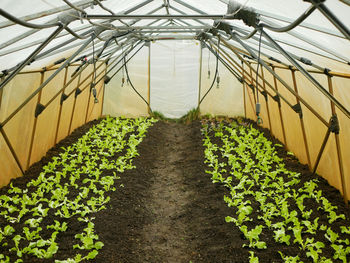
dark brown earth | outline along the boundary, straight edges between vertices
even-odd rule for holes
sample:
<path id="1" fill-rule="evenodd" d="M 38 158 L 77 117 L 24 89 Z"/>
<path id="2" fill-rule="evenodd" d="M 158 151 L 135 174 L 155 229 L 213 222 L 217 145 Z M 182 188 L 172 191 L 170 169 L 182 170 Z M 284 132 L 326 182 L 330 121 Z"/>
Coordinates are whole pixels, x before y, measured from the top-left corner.
<path id="1" fill-rule="evenodd" d="M 212 184 L 209 174 L 205 173 L 204 157 L 200 129 L 201 125 L 199 120 L 188 125 L 158 121 L 149 131 L 144 140 L 138 147 L 139 156 L 133 161 L 137 168 L 125 172 L 117 182 L 119 186 L 115 192 L 110 193 L 111 200 L 108 204 L 108 208 L 97 213 L 94 220 L 96 232 L 101 240 L 105 245 L 93 262 L 120 262 L 124 263 L 135 262 L 212 262 L 232 262 L 241 263 L 248 262 L 249 253 L 247 248 L 242 248 L 243 241 L 240 231 L 231 224 L 225 223 L 225 217 L 232 214 L 232 209 L 226 206 L 222 196 L 229 193 L 224 186 L 217 184 Z M 72 144 L 90 128 L 94 121 L 77 130 L 48 153 L 46 157 L 32 167 L 24 177 L 13 180 L 15 186 L 24 185 L 40 173 L 41 169 L 50 159 L 61 151 L 60 147 Z M 321 180 L 320 189 L 327 193 L 326 197 L 339 207 L 338 213 L 349 214 L 338 191 L 328 185 L 325 180 Z M 73 239 L 75 234 L 82 231 L 77 224 L 76 229 L 69 228 L 72 232 L 61 238 L 59 254 L 60 258 L 74 257 L 78 251 L 71 249 L 69 238 Z M 285 150 L 281 149 L 279 154 L 286 158 L 287 168 L 302 172 L 308 179 L 312 176 L 308 171 L 307 167 L 300 165 L 296 159 L 286 154 Z M 260 262 L 282 262 L 276 251 L 276 246 L 259 253 Z M 26 258 L 25 262 L 53 262 L 53 260 L 39 260 L 32 258 Z M 0 194 L 4 194 L 8 187 L 0 189 Z M 274 140 L 267 132 L 266 136 Z"/>

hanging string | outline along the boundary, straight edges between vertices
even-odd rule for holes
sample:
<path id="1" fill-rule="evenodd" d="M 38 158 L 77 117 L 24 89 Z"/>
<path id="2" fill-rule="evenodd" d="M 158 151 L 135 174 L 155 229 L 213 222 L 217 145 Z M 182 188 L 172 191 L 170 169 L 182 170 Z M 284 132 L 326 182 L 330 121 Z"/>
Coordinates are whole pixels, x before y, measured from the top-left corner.
<path id="1" fill-rule="evenodd" d="M 262 124 L 262 120 L 260 116 L 261 105 L 259 101 L 259 91 L 258 89 L 259 73 L 260 60 L 261 54 L 261 45 L 262 31 L 260 31 L 259 43 L 258 56 L 257 66 L 256 75 L 256 93 L 257 99 L 256 108 L 257 122 L 258 124 Z"/>
<path id="2" fill-rule="evenodd" d="M 210 59 L 211 51 L 209 51 L 208 60 L 208 79 L 210 79 L 210 72 L 211 74 L 210 69 Z"/>
<path id="3" fill-rule="evenodd" d="M 198 107 L 199 107 L 205 98 L 209 93 L 212 89 L 215 83 L 217 76 L 218 72 L 219 60 L 220 42 L 221 40 L 219 36 L 218 41 L 218 45 L 216 46 L 218 46 L 217 50 L 215 54 L 216 58 L 216 68 L 214 78 L 212 83 L 210 87 L 199 102 Z M 208 48 L 209 50 L 209 47 L 207 44 Z"/>
<path id="4" fill-rule="evenodd" d="M 125 78 L 124 65 L 122 68 L 122 78 L 121 82 L 122 80 L 121 86 L 123 87 L 125 82 Z M 122 46 L 122 54 L 124 54 L 123 45 Z M 124 60 L 125 62 L 125 59 Z"/>
<path id="5" fill-rule="evenodd" d="M 98 103 L 97 94 L 96 87 L 95 89 L 96 77 L 96 65 L 95 54 L 95 50 L 94 37 L 92 34 L 92 38 L 93 54 L 93 65 L 94 69 L 93 82 L 91 84 L 91 89 L 93 93 L 94 99 L 94 103 Z"/>

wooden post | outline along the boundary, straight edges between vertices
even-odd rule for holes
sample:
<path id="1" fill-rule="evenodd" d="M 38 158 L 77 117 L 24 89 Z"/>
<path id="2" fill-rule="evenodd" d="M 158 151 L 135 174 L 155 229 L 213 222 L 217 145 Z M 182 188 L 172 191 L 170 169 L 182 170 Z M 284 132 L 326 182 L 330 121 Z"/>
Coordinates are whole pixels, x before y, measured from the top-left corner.
<path id="1" fill-rule="evenodd" d="M 265 104 L 266 104 L 266 108 L 268 116 L 269 129 L 270 129 L 273 134 L 272 128 L 271 121 L 269 106 L 267 98 L 267 97 L 266 95 Z M 261 69 L 261 78 L 264 80 L 264 70 L 262 66 Z M 263 88 L 265 92 L 267 92 L 266 89 L 265 81 L 262 81 L 263 83 Z"/>
<path id="2" fill-rule="evenodd" d="M 35 116 L 32 132 L 30 141 L 30 145 L 28 155 L 26 166 L 26 169 L 28 169 L 30 165 L 31 158 L 33 149 L 33 145 L 36 131 L 38 117 L 40 116 Z M 37 104 L 40 104 L 42 92 L 42 90 L 40 90 L 38 94 Z M 43 72 L 42 70 L 41 75 L 40 86 L 43 83 L 44 79 L 44 70 Z"/>
<path id="3" fill-rule="evenodd" d="M 62 114 L 63 101 L 61 102 L 60 103 L 58 115 L 58 119 L 56 127 L 54 143 L 55 144 L 57 143 L 59 127 L 60 127 L 61 116 Z M 68 65 L 65 69 L 64 83 L 64 87 L 66 87 L 68 71 Z M 64 94 L 65 90 L 65 88 L 64 88 L 61 93 L 61 97 Z"/>
<path id="4" fill-rule="evenodd" d="M 282 130 L 284 143 L 287 148 L 288 148 L 287 143 L 286 137 L 284 124 L 283 119 L 281 107 L 281 103 L 279 100 L 278 105 L 280 118 Z M 274 79 L 274 85 L 276 90 L 278 91 L 278 89 L 277 80 L 275 76 L 273 77 Z M 275 71 L 274 67 L 272 65 L 272 70 Z"/>
<path id="5" fill-rule="evenodd" d="M 67 136 L 71 133 L 72 123 L 74 115 L 76 104 L 77 96 L 75 95 L 73 104 L 73 108 L 72 110 L 70 122 Z M 78 80 L 77 89 L 75 90 L 79 89 L 80 86 L 81 74 L 80 72 Z"/>
<path id="6" fill-rule="evenodd" d="M 340 173 L 341 177 L 341 181 L 343 194 L 343 198 L 346 205 L 348 205 L 347 192 L 346 184 L 345 179 L 343 162 L 342 155 L 341 146 L 339 138 L 339 134 L 335 133 L 335 137 L 336 143 L 337 153 L 339 168 Z M 334 93 L 333 89 L 333 85 L 332 80 L 330 75 L 328 75 L 328 81 L 329 91 L 332 96 Z M 335 106 L 333 102 L 331 102 L 331 106 L 332 114 L 336 116 L 336 111 Z"/>
<path id="7" fill-rule="evenodd" d="M 299 116 L 303 137 L 304 144 L 307 157 L 307 160 L 309 168 L 311 168 L 311 161 L 308 144 L 305 127 L 304 120 L 302 115 L 303 114 L 299 115 Z M 292 74 L 293 83 L 294 89 L 297 94 L 299 94 L 298 91 L 296 79 L 295 74 L 295 69 L 290 69 Z M 296 100 L 299 105 L 300 103 L 300 101 L 298 97 L 296 97 Z"/>

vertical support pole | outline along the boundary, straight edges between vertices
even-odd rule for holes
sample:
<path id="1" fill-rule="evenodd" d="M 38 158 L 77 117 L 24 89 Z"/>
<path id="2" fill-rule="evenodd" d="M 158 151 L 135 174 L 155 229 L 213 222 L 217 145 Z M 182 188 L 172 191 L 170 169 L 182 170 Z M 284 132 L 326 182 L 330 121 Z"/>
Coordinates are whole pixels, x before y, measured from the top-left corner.
<path id="1" fill-rule="evenodd" d="M 148 114 L 151 115 L 151 43 L 149 43 L 148 61 Z"/>
<path id="2" fill-rule="evenodd" d="M 305 125 L 304 121 L 303 116 L 301 113 L 299 116 L 300 117 L 300 121 L 303 137 L 304 144 L 307 157 L 307 160 L 309 168 L 311 168 L 311 160 L 310 156 L 308 143 L 306 134 Z M 295 74 L 295 69 L 290 69 L 292 74 L 293 84 L 295 92 L 298 94 L 298 89 Z M 300 101 L 298 97 L 296 97 L 297 104 L 300 104 Z"/>
<path id="3" fill-rule="evenodd" d="M 199 78 L 198 95 L 198 101 L 197 108 L 199 112 L 200 110 L 200 100 L 201 94 L 202 78 L 202 69 L 203 53 L 203 44 L 201 41 L 200 50 L 199 67 Z"/>
<path id="4" fill-rule="evenodd" d="M 36 131 L 38 117 L 40 116 L 35 116 L 32 132 L 30 140 L 30 144 L 27 161 L 26 165 L 26 169 L 28 169 L 29 168 L 32 155 L 33 147 L 34 140 Z M 42 90 L 40 90 L 38 94 L 37 104 L 40 104 L 42 92 Z M 43 83 L 44 79 L 45 72 L 43 71 L 42 70 L 41 75 L 40 85 Z"/>
<path id="5" fill-rule="evenodd" d="M 78 95 L 77 91 L 79 88 L 80 87 L 81 73 L 79 73 L 79 75 L 76 91 L 74 99 L 72 112 L 70 122 L 67 136 L 71 133 L 72 123 L 74 115 L 76 105 L 77 95 Z"/>
<path id="6" fill-rule="evenodd" d="M 246 82 L 246 88 L 247 94 L 246 92 L 248 99 L 249 97 L 249 99 L 253 112 L 255 112 L 255 106 L 252 101 L 251 98 L 249 91 L 249 90 L 248 86 L 250 85 L 252 85 L 253 78 L 251 72 L 252 74 L 251 67 L 251 66 L 248 62 L 248 64 L 250 68 L 250 75 L 249 73 L 250 80 L 250 84 L 248 85 Z M 253 94 L 254 99 L 255 99 L 255 95 Z"/>
<path id="7" fill-rule="evenodd" d="M 348 205 L 347 192 L 346 184 L 345 179 L 343 162 L 342 155 L 341 147 L 339 138 L 339 134 L 335 133 L 335 137 L 336 143 L 337 153 L 339 169 L 341 177 L 341 181 L 343 194 L 343 198 L 346 205 Z M 332 96 L 334 95 L 333 86 L 332 80 L 330 75 L 328 75 L 328 81 L 329 91 Z M 332 115 L 335 116 L 336 116 L 336 111 L 334 103 L 331 100 L 331 105 Z"/>
<path id="8" fill-rule="evenodd" d="M 97 72 L 93 72 L 90 84 L 88 100 L 86 112 L 85 116 L 85 120 L 84 123 L 86 124 L 88 119 L 88 115 L 90 104 L 92 91 L 92 87 L 91 84 L 93 83 L 95 74 L 97 74 Z M 96 68 L 92 69 L 95 70 L 95 69 Z"/>
<path id="9" fill-rule="evenodd" d="M 99 117 L 102 117 L 104 104 L 105 90 L 105 85 L 106 85 L 104 81 L 103 82 L 103 87 L 101 88 L 103 93 L 102 94 L 101 106 L 100 113 Z M 107 76 L 107 70 L 108 68 L 106 64 L 106 66 L 104 76 Z"/>
<path id="10" fill-rule="evenodd" d="M 247 113 L 246 98 L 245 86 L 245 82 L 244 79 L 245 81 L 244 68 L 243 61 L 241 61 L 242 71 L 242 77 L 243 83 L 242 81 L 243 88 L 243 92 L 244 108 L 244 117 L 247 118 Z"/>
<path id="11" fill-rule="evenodd" d="M 59 127 L 60 127 L 61 118 L 63 105 L 63 101 L 61 101 L 60 104 L 59 108 L 58 119 L 55 133 L 54 146 L 57 143 Z M 64 84 L 64 88 L 66 85 L 67 81 L 68 69 L 68 65 L 65 69 Z M 65 92 L 65 88 L 61 91 L 61 99 L 62 97 Z"/>
<path id="12" fill-rule="evenodd" d="M 273 134 L 272 128 L 271 121 L 270 111 L 268 101 L 269 100 L 265 99 L 266 108 L 268 116 L 269 129 L 270 129 Z M 264 70 L 262 66 L 261 69 L 261 75 L 263 86 L 264 91 L 266 92 L 266 85 L 264 75 Z"/>
<path id="13" fill-rule="evenodd" d="M 254 80 L 253 76 L 252 67 L 249 62 L 250 76 L 251 80 L 250 82 L 253 88 L 254 84 Z M 251 90 L 253 90 L 254 104 L 253 111 L 255 111 L 256 99 L 255 89 L 256 91 L 255 87 L 254 89 Z M 258 85 L 257 82 L 256 85 Z"/>
<path id="14" fill-rule="evenodd" d="M 282 130 L 284 143 L 287 148 L 288 148 L 287 143 L 286 137 L 284 124 L 283 119 L 281 107 L 281 103 L 279 100 L 278 105 L 280 118 Z M 275 76 L 274 77 L 274 86 L 277 91 L 278 91 L 278 89 L 277 80 Z M 275 72 L 275 68 L 272 66 L 271 65 L 273 72 Z"/>

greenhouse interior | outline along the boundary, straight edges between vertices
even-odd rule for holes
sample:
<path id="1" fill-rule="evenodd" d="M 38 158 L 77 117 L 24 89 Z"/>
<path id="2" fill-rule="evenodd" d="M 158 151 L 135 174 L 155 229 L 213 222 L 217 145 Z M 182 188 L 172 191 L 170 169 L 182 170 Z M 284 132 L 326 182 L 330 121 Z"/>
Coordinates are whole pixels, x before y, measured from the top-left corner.
<path id="1" fill-rule="evenodd" d="M 302 0 L 290 1 L 268 0 L 17 0 L 0 0 L 0 262 L 28 263 L 39 262 L 73 263 L 78 262 L 211 262 L 262 263 L 273 262 L 308 263 L 350 262 L 350 90 L 350 0 Z"/>

